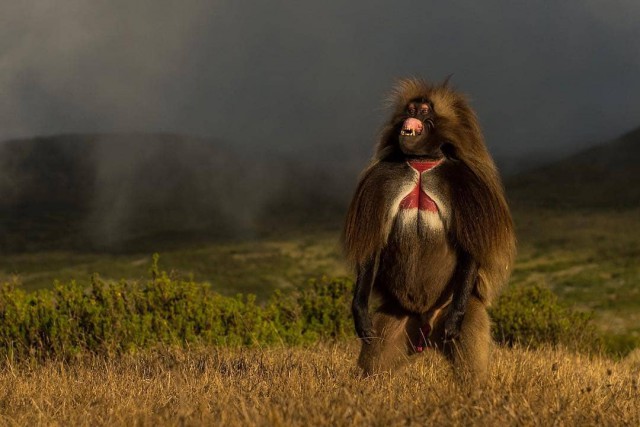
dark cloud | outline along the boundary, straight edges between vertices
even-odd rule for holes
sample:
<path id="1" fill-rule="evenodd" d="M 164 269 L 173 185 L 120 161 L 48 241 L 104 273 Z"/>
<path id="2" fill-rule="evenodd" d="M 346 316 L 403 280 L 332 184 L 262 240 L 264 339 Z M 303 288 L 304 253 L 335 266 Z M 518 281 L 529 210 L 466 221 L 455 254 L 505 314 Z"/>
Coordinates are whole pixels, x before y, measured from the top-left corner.
<path id="1" fill-rule="evenodd" d="M 326 155 L 361 163 L 368 154 L 384 115 L 383 100 L 395 78 L 412 75 L 440 79 L 453 72 L 455 85 L 470 95 L 482 121 L 490 147 L 498 158 L 510 160 L 558 155 L 607 139 L 639 125 L 640 107 L 635 98 L 640 92 L 640 8 L 638 1 L 497 2 L 294 2 L 279 0 L 260 2 L 240 0 L 216 1 L 93 1 L 69 0 L 62 2 L 25 0 L 4 5 L 0 19 L 0 138 L 67 132 L 123 131 L 168 131 L 215 137 L 231 142 L 242 150 L 268 145 L 288 154 Z"/>

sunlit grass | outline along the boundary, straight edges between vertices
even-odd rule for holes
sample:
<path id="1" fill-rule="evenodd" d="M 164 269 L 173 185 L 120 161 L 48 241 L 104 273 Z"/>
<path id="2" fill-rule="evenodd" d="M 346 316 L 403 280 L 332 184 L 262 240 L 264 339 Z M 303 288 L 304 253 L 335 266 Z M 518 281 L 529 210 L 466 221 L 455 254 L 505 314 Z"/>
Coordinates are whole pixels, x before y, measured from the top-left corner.
<path id="1" fill-rule="evenodd" d="M 14 425 L 302 425 L 640 425 L 639 383 L 640 362 L 631 357 L 619 362 L 596 356 L 579 355 L 560 349 L 499 349 L 494 350 L 488 383 L 477 389 L 455 383 L 449 364 L 435 353 L 427 353 L 416 357 L 398 372 L 365 379 L 359 377 L 355 364 L 357 349 L 355 341 L 349 343 L 316 345 L 308 348 L 243 349 L 213 348 L 193 348 L 189 350 L 160 349 L 112 359 L 92 356 L 69 363 L 49 362 L 29 366 L 4 362 L 0 368 L 0 424 Z"/>

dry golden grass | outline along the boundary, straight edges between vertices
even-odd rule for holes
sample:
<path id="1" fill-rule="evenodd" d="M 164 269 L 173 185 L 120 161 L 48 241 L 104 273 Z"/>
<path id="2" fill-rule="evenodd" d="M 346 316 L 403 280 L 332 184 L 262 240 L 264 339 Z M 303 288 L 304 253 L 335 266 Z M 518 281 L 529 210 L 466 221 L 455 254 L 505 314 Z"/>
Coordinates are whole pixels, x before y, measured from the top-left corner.
<path id="1" fill-rule="evenodd" d="M 622 362 L 553 350 L 495 349 L 489 383 L 481 389 L 470 390 L 454 382 L 448 365 L 434 353 L 423 355 L 395 374 L 366 379 L 358 378 L 354 365 L 357 349 L 353 344 L 322 344 L 312 348 L 250 349 L 226 349 L 158 350 L 115 359 L 91 358 L 71 363 L 49 362 L 29 367 L 5 362 L 0 371 L 0 425 L 201 425 L 497 425 L 640 425 L 640 363 L 632 360 Z"/>

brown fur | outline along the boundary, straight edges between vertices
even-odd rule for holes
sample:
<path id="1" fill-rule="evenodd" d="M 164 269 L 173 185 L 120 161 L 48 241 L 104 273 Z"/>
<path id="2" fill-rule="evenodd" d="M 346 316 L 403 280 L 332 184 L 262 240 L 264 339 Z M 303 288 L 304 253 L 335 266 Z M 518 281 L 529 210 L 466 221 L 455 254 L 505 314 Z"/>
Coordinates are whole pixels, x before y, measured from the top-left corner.
<path id="1" fill-rule="evenodd" d="M 421 320 L 425 314 L 444 307 L 456 288 L 454 272 L 460 251 L 468 253 L 477 265 L 477 277 L 460 330 L 460 337 L 451 344 L 438 343 L 439 328 L 446 317 L 446 308 L 435 321 L 431 341 L 448 355 L 460 371 L 468 370 L 479 378 L 486 369 L 489 344 L 489 322 L 486 310 L 508 279 L 515 254 L 515 240 L 511 218 L 497 170 L 485 146 L 477 119 L 464 96 L 450 88 L 448 84 L 432 85 L 421 80 L 409 79 L 400 82 L 392 94 L 393 115 L 382 132 L 373 161 L 362 174 L 349 208 L 343 233 L 343 244 L 347 259 L 359 273 L 374 258 L 376 263 L 372 286 L 382 299 L 382 305 L 373 316 L 373 325 L 377 335 L 371 344 L 363 343 L 359 364 L 368 374 L 393 366 L 391 354 L 410 354 Z M 423 187 L 438 198 L 439 215 L 443 225 L 443 234 L 430 230 L 413 232 L 413 222 L 400 218 L 407 213 L 394 209 L 403 188 L 412 182 L 411 168 L 407 164 L 398 142 L 399 127 L 408 102 L 419 97 L 427 97 L 431 102 L 436 115 L 433 133 L 429 140 L 441 144 L 445 159 L 434 171 L 423 175 Z"/>
<path id="2" fill-rule="evenodd" d="M 491 341 L 490 334 L 490 321 L 484 304 L 478 298 L 472 298 L 462 326 L 461 338 L 453 342 L 445 342 L 443 335 L 443 321 L 446 317 L 448 307 L 437 313 L 431 321 L 433 331 L 427 341 L 427 352 L 436 350 L 442 352 L 456 368 L 456 376 L 463 381 L 481 381 L 485 379 L 489 362 Z M 419 336 L 423 319 L 390 305 L 383 305 L 378 309 L 374 318 L 374 326 L 379 335 L 369 343 L 363 342 L 358 361 L 358 365 L 366 376 L 387 371 L 398 366 L 415 354 L 415 345 L 411 337 Z"/>

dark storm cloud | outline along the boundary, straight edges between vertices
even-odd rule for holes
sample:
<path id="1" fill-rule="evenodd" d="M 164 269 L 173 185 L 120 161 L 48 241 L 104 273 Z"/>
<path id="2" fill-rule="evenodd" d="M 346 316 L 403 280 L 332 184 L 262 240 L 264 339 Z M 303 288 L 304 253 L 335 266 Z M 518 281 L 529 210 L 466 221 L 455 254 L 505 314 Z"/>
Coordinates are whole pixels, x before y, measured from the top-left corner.
<path id="1" fill-rule="evenodd" d="M 64 132 L 111 131 L 171 131 L 222 138 L 245 150 L 267 145 L 289 154 L 334 156 L 361 164 L 368 154 L 384 115 L 383 100 L 395 78 L 413 75 L 438 80 L 453 72 L 455 85 L 469 94 L 478 111 L 491 149 L 501 159 L 539 158 L 605 140 L 640 124 L 640 106 L 635 99 L 640 92 L 640 3 L 634 1 L 494 2 L 395 2 L 185 1 L 23 1 L 3 4 L 0 20 L 0 138 Z"/>

